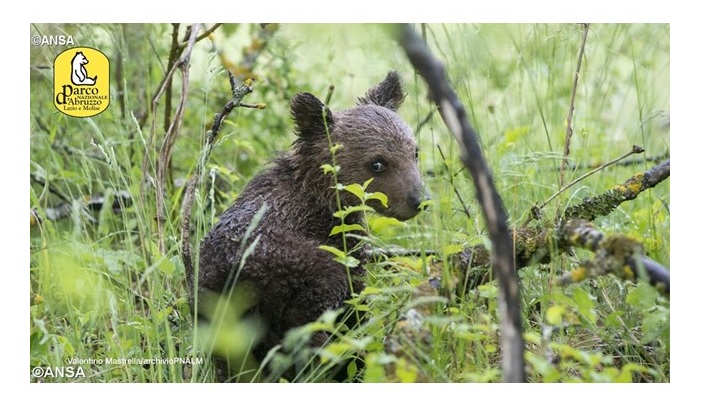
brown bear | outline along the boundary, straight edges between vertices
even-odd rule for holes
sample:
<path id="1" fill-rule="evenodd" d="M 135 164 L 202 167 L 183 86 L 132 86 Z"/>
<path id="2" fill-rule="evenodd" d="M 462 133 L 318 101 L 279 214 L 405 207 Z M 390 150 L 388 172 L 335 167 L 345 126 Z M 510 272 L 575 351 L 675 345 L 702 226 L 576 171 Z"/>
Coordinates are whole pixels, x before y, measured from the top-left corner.
<path id="1" fill-rule="evenodd" d="M 199 308 L 209 293 L 226 293 L 241 284 L 250 285 L 257 297 L 252 311 L 263 323 L 265 331 L 252 352 L 259 362 L 274 345 L 280 344 L 287 330 L 317 320 L 325 310 L 338 308 L 354 293 L 362 292 L 365 271 L 360 264 L 349 272 L 332 254 L 318 247 L 326 245 L 342 250 L 352 250 L 358 240 L 329 232 L 341 222 L 334 214 L 339 209 L 358 204 L 358 199 L 347 191 L 340 192 L 338 201 L 335 182 L 346 185 L 365 182 L 373 177 L 367 191 L 380 191 L 388 197 L 388 207 L 373 199 L 368 204 L 381 214 L 405 221 L 418 214 L 426 195 L 417 164 L 418 148 L 412 131 L 396 112 L 405 97 L 402 81 L 396 72 L 390 72 L 383 81 L 369 90 L 353 108 L 334 113 L 311 93 L 299 93 L 292 99 L 291 108 L 297 138 L 289 152 L 278 155 L 271 166 L 254 177 L 233 204 L 223 214 L 201 242 L 197 284 Z M 321 166 L 334 161 L 339 168 L 337 178 L 324 172 Z M 346 216 L 345 224 L 360 224 L 364 218 L 362 212 Z M 327 335 L 314 335 L 312 342 L 316 345 L 323 343 Z M 192 273 L 187 273 L 191 296 L 194 288 Z M 336 145 L 334 159 L 330 151 L 330 142 Z M 238 294 L 248 289 L 240 288 Z"/>

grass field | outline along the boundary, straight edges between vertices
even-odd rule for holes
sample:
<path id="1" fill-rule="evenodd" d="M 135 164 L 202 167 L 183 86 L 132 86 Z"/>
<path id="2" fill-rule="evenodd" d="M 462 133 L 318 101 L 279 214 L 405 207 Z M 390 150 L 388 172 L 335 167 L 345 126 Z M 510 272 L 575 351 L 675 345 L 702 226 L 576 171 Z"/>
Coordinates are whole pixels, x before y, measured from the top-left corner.
<path id="1" fill-rule="evenodd" d="M 303 369 L 287 381 L 323 381 L 328 364 L 360 354 L 367 359 L 362 381 L 500 382 L 497 289 L 493 281 L 455 294 L 426 296 L 418 293 L 434 273 L 451 274 L 446 256 L 472 245 L 489 242 L 469 175 L 463 171 L 457 146 L 426 96 L 426 85 L 414 72 L 386 25 L 281 25 L 262 30 L 258 24 L 223 25 L 193 46 L 188 72 L 187 103 L 165 176 L 157 180 L 163 140 L 183 93 L 180 72 L 174 73 L 171 85 L 153 102 L 167 71 L 173 42 L 173 25 L 34 24 L 30 34 L 72 36 L 75 45 L 98 49 L 110 58 L 111 107 L 93 118 L 76 118 L 60 114 L 53 104 L 53 59 L 68 46 L 31 47 L 30 220 L 30 368 L 73 368 L 73 373 L 31 376 L 31 382 L 209 382 L 215 380 L 208 356 L 200 348 L 207 331 L 193 326 L 180 251 L 181 205 L 186 183 L 199 161 L 206 132 L 230 96 L 227 68 L 243 79 L 251 74 L 256 80 L 244 103 L 266 103 L 265 109 L 238 108 L 226 119 L 206 166 L 191 220 L 193 253 L 214 220 L 275 153 L 288 149 L 294 139 L 288 101 L 299 91 L 310 91 L 323 100 L 332 84 L 331 109 L 345 109 L 390 70 L 397 70 L 404 79 L 408 95 L 400 113 L 414 130 L 420 146 L 419 165 L 432 198 L 430 209 L 401 226 L 375 217 L 369 222 L 375 244 L 399 246 L 437 254 L 385 259 L 370 265 L 369 289 L 356 301 L 373 319 L 318 352 L 303 346 L 309 329 L 299 330 L 287 340 L 295 357 L 277 354 L 272 365 L 280 367 L 298 357 L 317 354 L 320 365 Z M 416 27 L 441 60 L 477 131 L 513 226 L 522 224 L 533 206 L 556 192 L 583 27 L 577 24 L 439 24 Z M 554 281 L 589 255 L 579 251 L 576 255 L 554 254 L 549 264 L 534 264 L 520 271 L 528 379 L 532 382 L 670 382 L 670 300 L 643 281 L 631 282 L 609 275 L 560 288 Z M 639 145 L 646 151 L 631 164 L 611 166 L 573 186 L 545 208 L 544 225 L 567 206 L 603 192 L 657 163 L 643 158 L 670 155 L 670 27 L 666 24 L 591 24 L 575 94 L 570 164 L 565 183 Z M 627 234 L 644 244 L 646 256 L 670 266 L 670 179 L 593 222 L 602 232 Z M 219 336 L 230 349 L 242 349 L 243 323 Z M 421 325 L 407 333 L 400 332 L 419 307 L 422 314 Z M 314 327 L 333 327 L 333 312 Z M 248 374 L 249 380 L 263 381 L 266 375 Z M 52 218 L 62 208 L 68 212 L 63 218 Z M 177 30 L 181 43 L 186 26 Z"/>

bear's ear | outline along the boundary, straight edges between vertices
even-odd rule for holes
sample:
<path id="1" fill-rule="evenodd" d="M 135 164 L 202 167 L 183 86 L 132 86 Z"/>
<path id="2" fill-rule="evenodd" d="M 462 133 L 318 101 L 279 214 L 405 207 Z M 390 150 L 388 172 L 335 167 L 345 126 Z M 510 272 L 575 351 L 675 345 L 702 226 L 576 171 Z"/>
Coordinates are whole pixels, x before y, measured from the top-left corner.
<path id="1" fill-rule="evenodd" d="M 400 77 L 396 71 L 390 71 L 382 82 L 368 90 L 364 97 L 359 97 L 358 104 L 361 105 L 372 104 L 385 107 L 396 112 L 403 102 L 406 95 L 405 95 L 402 82 Z"/>
<path id="2" fill-rule="evenodd" d="M 305 138 L 318 135 L 325 136 L 327 127 L 330 131 L 333 125 L 333 116 L 331 111 L 318 99 L 314 95 L 304 92 L 293 96 L 291 107 L 291 112 L 294 119 L 296 132 L 298 136 Z M 325 111 L 326 119 L 326 127 L 325 126 L 325 119 L 322 112 Z"/>

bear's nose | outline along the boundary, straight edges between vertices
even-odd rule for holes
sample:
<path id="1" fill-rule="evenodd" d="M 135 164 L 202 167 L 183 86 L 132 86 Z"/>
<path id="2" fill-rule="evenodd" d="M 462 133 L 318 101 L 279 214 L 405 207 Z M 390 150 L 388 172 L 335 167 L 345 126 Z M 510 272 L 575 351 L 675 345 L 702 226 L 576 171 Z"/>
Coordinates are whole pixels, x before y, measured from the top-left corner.
<path id="1" fill-rule="evenodd" d="M 419 210 L 420 206 L 422 202 L 427 201 L 431 199 L 431 197 L 430 193 L 426 190 L 422 190 L 422 192 L 418 194 L 414 194 L 409 196 L 409 205 L 416 210 Z"/>

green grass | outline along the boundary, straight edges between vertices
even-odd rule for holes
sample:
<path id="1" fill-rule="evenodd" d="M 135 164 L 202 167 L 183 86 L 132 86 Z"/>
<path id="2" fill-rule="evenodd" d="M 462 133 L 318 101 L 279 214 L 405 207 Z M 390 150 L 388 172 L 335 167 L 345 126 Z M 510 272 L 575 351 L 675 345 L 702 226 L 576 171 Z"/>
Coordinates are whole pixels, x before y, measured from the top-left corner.
<path id="1" fill-rule="evenodd" d="M 190 315 L 180 251 L 180 207 L 184 182 L 195 168 L 206 130 L 231 94 L 217 48 L 236 65 L 258 31 L 257 25 L 223 26 L 215 34 L 214 47 L 206 38 L 195 45 L 191 58 L 188 102 L 179 138 L 173 149 L 169 184 L 164 195 L 163 253 L 160 248 L 153 183 L 167 108 L 164 97 L 157 103 L 155 137 L 151 139 L 151 115 L 142 122 L 166 70 L 172 29 L 170 25 L 32 25 L 31 33 L 58 30 L 72 34 L 77 45 L 98 48 L 110 57 L 112 77 L 112 107 L 94 118 L 76 119 L 58 113 L 52 104 L 52 61 L 62 47 L 31 47 L 30 171 L 47 179 L 47 185 L 31 182 L 30 205 L 44 221 L 30 229 L 30 366 L 64 367 L 71 358 L 103 360 L 100 364 L 83 365 L 85 377 L 46 377 L 30 381 L 61 382 L 198 382 L 215 380 Z M 428 210 L 400 227 L 373 221 L 375 242 L 440 252 L 438 258 L 463 247 L 489 241 L 468 175 L 462 170 L 458 148 L 437 113 L 418 129 L 433 107 L 427 101 L 425 83 L 415 74 L 386 27 L 374 25 L 281 25 L 252 67 L 258 79 L 245 103 L 267 103 L 266 110 L 237 108 L 225 122 L 211 156 L 192 216 L 194 250 L 217 216 L 276 152 L 287 149 L 293 140 L 288 100 L 298 91 L 309 91 L 323 99 L 331 84 L 336 87 L 329 107 L 338 110 L 349 106 L 392 68 L 405 79 L 408 96 L 399 112 L 415 130 L 421 148 L 420 166 L 434 201 Z M 555 193 L 582 27 L 578 25 L 466 25 L 429 25 L 425 36 L 435 54 L 445 61 L 449 76 L 477 131 L 513 225 L 521 224 L 532 206 Z M 370 266 L 369 289 L 354 303 L 371 314 L 371 320 L 355 330 L 339 330 L 345 336 L 316 354 L 325 362 L 297 374 L 296 381 L 322 381 L 327 364 L 361 351 L 367 358 L 364 381 L 501 381 L 496 286 L 489 282 L 458 297 L 417 295 L 433 270 L 450 277 L 451 268 L 438 266 L 426 257 L 385 259 Z M 641 281 L 635 284 L 608 276 L 561 288 L 551 282 L 577 264 L 576 258 L 556 256 L 550 264 L 530 266 L 520 271 L 529 381 L 537 382 L 570 381 L 670 381 L 670 302 Z M 659 24 L 591 24 L 575 102 L 570 162 L 583 166 L 607 161 L 640 144 L 652 157 L 670 151 L 670 134 L 660 126 L 669 105 L 669 26 Z M 670 261 L 670 184 L 670 179 L 594 223 L 606 233 L 624 233 L 643 241 L 648 256 L 667 266 Z M 581 182 L 546 207 L 546 215 L 605 190 L 652 166 L 652 162 L 612 167 Z M 83 215 L 80 203 L 68 218 L 52 222 L 44 217 L 46 210 L 62 202 L 58 194 L 76 201 L 90 195 L 108 198 L 100 210 Z M 189 358 L 204 365 L 104 363 L 105 359 Z M 117 192 L 128 192 L 130 201 L 113 212 L 112 203 Z M 172 113 L 181 92 L 179 73 L 173 81 Z M 309 327 L 334 327 L 330 312 L 322 322 Z M 412 329 L 411 316 L 420 312 L 421 327 Z M 308 328 L 292 335 L 296 342 L 307 338 Z M 567 181 L 586 172 L 577 168 L 567 173 Z M 298 343 L 295 357 L 311 355 Z M 146 153 L 149 177 L 142 177 L 143 159 Z M 276 354 L 277 367 L 286 358 Z"/>

